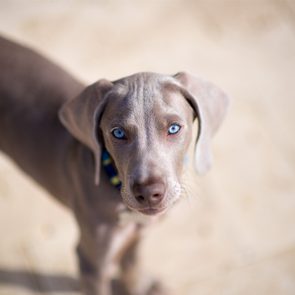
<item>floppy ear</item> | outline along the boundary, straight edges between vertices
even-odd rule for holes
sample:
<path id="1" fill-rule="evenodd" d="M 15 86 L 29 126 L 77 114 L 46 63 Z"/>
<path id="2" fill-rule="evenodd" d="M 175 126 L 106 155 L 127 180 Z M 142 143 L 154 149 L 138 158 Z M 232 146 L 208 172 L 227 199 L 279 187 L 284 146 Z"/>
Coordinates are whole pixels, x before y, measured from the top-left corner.
<path id="1" fill-rule="evenodd" d="M 211 143 L 211 138 L 215 133 L 222 122 L 226 113 L 229 101 L 227 96 L 215 85 L 200 78 L 195 77 L 188 73 L 180 72 L 174 76 L 180 83 L 183 89 L 183 93 L 194 109 L 197 118 L 199 122 L 199 127 L 195 150 L 195 169 L 199 174 L 203 174 L 209 170 L 212 164 Z"/>
<path id="2" fill-rule="evenodd" d="M 106 93 L 110 90 L 113 85 L 112 83 L 106 80 L 99 80 L 99 81 L 89 86 L 77 97 L 64 103 L 59 112 L 59 117 L 62 123 L 73 136 L 91 149 L 94 154 L 95 160 L 95 184 L 98 185 L 100 176 L 101 148 L 102 149 L 100 140 L 97 133 L 98 122 L 106 102 Z"/>

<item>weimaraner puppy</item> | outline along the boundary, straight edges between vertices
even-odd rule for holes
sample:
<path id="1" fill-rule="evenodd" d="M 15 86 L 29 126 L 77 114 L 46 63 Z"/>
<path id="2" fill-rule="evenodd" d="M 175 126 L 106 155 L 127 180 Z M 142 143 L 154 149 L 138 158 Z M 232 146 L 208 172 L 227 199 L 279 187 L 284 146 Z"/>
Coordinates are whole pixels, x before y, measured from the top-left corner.
<path id="1" fill-rule="evenodd" d="M 184 72 L 172 76 L 153 73 L 139 73 L 113 82 L 103 79 L 87 87 L 57 66 L 34 51 L 0 37 L 0 149 L 7 154 L 29 175 L 55 197 L 74 212 L 80 231 L 80 236 L 77 248 L 82 291 L 89 295 L 106 295 L 117 294 L 140 295 L 165 294 L 158 283 L 147 284 L 146 278 L 140 271 L 136 257 L 136 250 L 142 226 L 141 218 L 122 223 L 121 216 L 127 212 L 138 212 L 139 216 L 157 216 L 163 214 L 180 198 L 182 191 L 181 179 L 187 150 L 192 138 L 192 125 L 194 120 L 198 120 L 198 133 L 195 142 L 195 166 L 198 173 L 205 173 L 211 165 L 210 141 L 224 117 L 228 103 L 226 95 L 214 85 Z"/>

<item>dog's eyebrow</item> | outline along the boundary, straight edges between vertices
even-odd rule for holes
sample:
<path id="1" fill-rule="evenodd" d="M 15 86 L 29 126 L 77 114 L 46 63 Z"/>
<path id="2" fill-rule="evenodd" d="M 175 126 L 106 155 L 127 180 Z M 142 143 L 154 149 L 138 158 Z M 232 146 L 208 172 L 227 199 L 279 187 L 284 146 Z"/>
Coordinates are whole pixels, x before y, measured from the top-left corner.
<path id="1" fill-rule="evenodd" d="M 127 95 L 128 93 L 128 87 L 125 85 L 120 83 L 116 83 L 113 88 L 109 91 L 108 95 L 112 96 L 113 95 L 118 95 L 123 97 Z"/>
<path id="2" fill-rule="evenodd" d="M 180 92 L 182 87 L 181 86 L 178 82 L 171 78 L 172 79 L 168 79 L 163 82 L 162 85 L 161 85 L 164 90 L 176 92 Z"/>

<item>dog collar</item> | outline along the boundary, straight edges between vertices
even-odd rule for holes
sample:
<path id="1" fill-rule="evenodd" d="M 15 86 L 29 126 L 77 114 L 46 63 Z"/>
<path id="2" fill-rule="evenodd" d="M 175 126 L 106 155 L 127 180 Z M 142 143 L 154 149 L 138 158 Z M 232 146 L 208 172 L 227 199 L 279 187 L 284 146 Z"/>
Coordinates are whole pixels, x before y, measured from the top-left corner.
<path id="1" fill-rule="evenodd" d="M 111 184 L 117 188 L 119 191 L 121 188 L 121 186 L 122 184 L 118 176 L 118 173 L 116 168 L 115 168 L 113 160 L 110 155 L 106 149 L 104 149 L 102 153 L 102 165 L 109 179 Z"/>

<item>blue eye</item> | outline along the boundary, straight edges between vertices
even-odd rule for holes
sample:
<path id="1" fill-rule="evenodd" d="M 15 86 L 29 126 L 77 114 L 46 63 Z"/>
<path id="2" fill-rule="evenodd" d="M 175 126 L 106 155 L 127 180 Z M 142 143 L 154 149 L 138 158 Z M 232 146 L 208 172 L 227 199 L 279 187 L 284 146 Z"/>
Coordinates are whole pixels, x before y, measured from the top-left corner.
<path id="1" fill-rule="evenodd" d="M 171 125 L 170 126 L 168 129 L 168 135 L 172 135 L 176 134 L 180 131 L 181 127 L 181 126 L 175 123 Z"/>
<path id="2" fill-rule="evenodd" d="M 112 133 L 113 136 L 118 139 L 126 139 L 126 136 L 124 130 L 122 128 L 116 127 L 118 128 L 114 128 L 111 133 Z"/>

